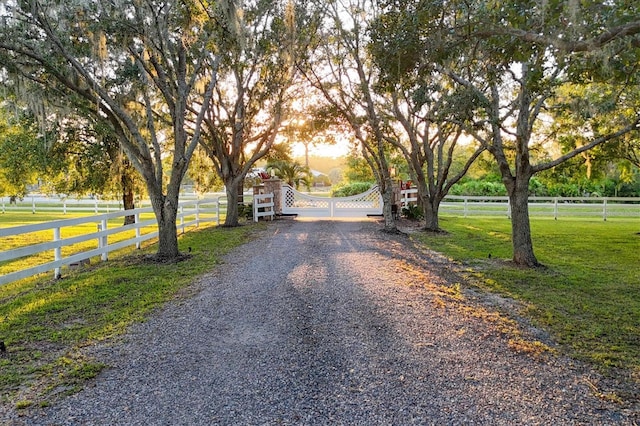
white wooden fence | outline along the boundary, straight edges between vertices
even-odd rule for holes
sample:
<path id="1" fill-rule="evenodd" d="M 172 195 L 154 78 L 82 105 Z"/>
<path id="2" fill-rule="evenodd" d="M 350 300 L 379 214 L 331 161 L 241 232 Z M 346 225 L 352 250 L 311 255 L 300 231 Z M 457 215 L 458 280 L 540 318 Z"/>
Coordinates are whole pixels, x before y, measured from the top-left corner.
<path id="1" fill-rule="evenodd" d="M 529 216 L 543 216 L 556 218 L 565 217 L 598 217 L 605 221 L 612 217 L 625 217 L 640 218 L 640 198 L 626 197 L 529 197 Z M 474 216 L 502 215 L 507 217 L 511 217 L 510 205 L 506 196 L 446 196 L 440 206 L 440 212 L 457 215 L 465 217 Z M 401 190 L 401 207 L 417 202 L 417 189 Z"/>
<path id="2" fill-rule="evenodd" d="M 123 205 L 121 200 L 108 200 L 96 198 L 70 198 L 55 196 L 49 196 L 42 194 L 32 194 L 23 198 L 12 201 L 10 197 L 0 197 L 0 213 L 25 212 L 29 212 L 34 214 L 44 212 L 53 212 L 65 214 L 86 212 L 95 214 L 106 213 L 123 210 Z M 224 193 L 209 193 L 202 195 L 197 195 L 193 193 L 185 193 L 180 196 L 180 200 L 187 201 L 196 200 L 200 198 L 209 199 L 218 199 L 227 197 Z M 141 208 L 144 207 L 150 207 L 150 200 L 136 200 L 136 205 Z"/>
<path id="3" fill-rule="evenodd" d="M 274 220 L 275 216 L 275 209 L 274 196 L 273 192 L 268 194 L 253 194 L 253 217 L 255 222 L 258 222 L 260 217 L 268 217 Z"/>
<path id="4" fill-rule="evenodd" d="M 101 260 L 106 261 L 110 252 L 129 246 L 135 245 L 139 249 L 142 242 L 158 236 L 157 227 L 153 231 L 142 233 L 146 228 L 157 225 L 155 216 L 151 219 L 141 220 L 141 215 L 148 215 L 153 213 L 152 208 L 141 208 L 133 210 L 124 210 L 100 215 L 53 221 L 7 228 L 0 228 L 0 238 L 36 233 L 42 231 L 52 231 L 53 237 L 51 241 L 37 243 L 0 252 L 0 262 L 9 261 L 46 252 L 53 251 L 54 260 L 48 262 L 5 274 L 0 276 L 0 285 L 31 276 L 53 270 L 55 277 L 60 277 L 62 266 L 80 263 L 92 257 L 100 256 Z M 219 224 L 221 199 L 216 199 L 187 201 L 179 204 L 177 223 L 178 231 L 184 233 L 187 227 L 197 227 L 206 222 L 215 222 Z M 95 223 L 98 231 L 67 238 L 61 238 L 63 228 L 91 223 Z M 97 248 L 87 250 L 62 257 L 62 248 L 91 240 L 97 240 Z M 136 222 L 131 224 L 108 228 L 108 220 L 122 218 L 126 216 L 134 216 Z M 120 241 L 109 243 L 109 237 L 119 233 L 135 230 L 135 237 Z"/>
<path id="5" fill-rule="evenodd" d="M 302 217 L 366 217 L 369 215 L 381 215 L 383 211 L 383 200 L 377 185 L 363 193 L 346 197 L 323 197 L 310 194 L 301 193 L 288 185 L 282 185 L 282 212 L 285 214 L 295 214 Z"/>

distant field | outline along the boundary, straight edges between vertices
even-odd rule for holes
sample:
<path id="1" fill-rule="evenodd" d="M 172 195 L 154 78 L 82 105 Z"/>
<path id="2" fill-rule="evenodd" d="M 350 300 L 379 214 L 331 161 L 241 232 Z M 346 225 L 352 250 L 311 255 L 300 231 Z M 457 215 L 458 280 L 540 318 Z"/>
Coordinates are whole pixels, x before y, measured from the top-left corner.
<path id="1" fill-rule="evenodd" d="M 91 212 L 77 212 L 69 213 L 65 215 L 60 212 L 38 212 L 34 214 L 30 212 L 19 212 L 7 211 L 4 213 L 0 214 L 0 228 L 10 227 L 45 222 L 50 221 L 67 219 L 77 217 L 85 217 L 95 215 Z"/>

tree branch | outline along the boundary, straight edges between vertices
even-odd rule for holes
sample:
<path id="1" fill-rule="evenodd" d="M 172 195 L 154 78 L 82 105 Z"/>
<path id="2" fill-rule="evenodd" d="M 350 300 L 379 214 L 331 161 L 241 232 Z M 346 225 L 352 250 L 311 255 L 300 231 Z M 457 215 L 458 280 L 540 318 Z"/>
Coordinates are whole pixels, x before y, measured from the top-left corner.
<path id="1" fill-rule="evenodd" d="M 586 52 L 598 49 L 616 40 L 640 34 L 640 19 L 632 22 L 605 30 L 602 34 L 592 38 L 584 40 L 572 41 L 524 30 L 513 28 L 496 28 L 485 31 L 478 31 L 476 35 L 485 37 L 489 36 L 504 35 L 512 36 L 524 41 L 539 44 L 551 46 L 563 51 L 570 52 Z"/>
<path id="2" fill-rule="evenodd" d="M 534 166 L 532 168 L 533 173 L 535 173 L 552 168 L 582 153 L 591 149 L 596 146 L 624 135 L 632 131 L 640 131 L 640 116 L 638 116 L 634 122 L 615 132 L 595 139 L 591 142 L 568 153 L 552 161 Z"/>

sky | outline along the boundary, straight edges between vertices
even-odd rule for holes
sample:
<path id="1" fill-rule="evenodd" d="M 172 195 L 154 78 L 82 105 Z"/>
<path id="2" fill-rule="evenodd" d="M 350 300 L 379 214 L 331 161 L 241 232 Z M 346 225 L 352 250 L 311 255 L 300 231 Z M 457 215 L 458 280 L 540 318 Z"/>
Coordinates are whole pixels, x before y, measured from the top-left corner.
<path id="1" fill-rule="evenodd" d="M 346 156 L 350 150 L 349 141 L 339 141 L 334 145 L 328 145 L 320 144 L 316 146 L 310 146 L 309 151 L 309 155 L 315 156 L 335 158 Z M 304 145 L 300 143 L 294 143 L 292 146 L 292 152 L 294 157 L 304 157 L 305 152 L 304 149 Z"/>

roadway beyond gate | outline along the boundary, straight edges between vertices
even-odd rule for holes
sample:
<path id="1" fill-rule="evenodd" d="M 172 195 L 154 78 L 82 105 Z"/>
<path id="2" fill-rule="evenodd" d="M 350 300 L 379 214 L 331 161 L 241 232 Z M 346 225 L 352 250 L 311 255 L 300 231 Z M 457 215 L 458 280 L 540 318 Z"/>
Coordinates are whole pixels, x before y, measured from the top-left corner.
<path id="1" fill-rule="evenodd" d="M 282 186 L 282 214 L 289 215 L 295 214 L 301 217 L 366 217 L 372 215 L 381 215 L 383 212 L 383 200 L 377 185 L 373 187 L 367 192 L 353 196 L 347 197 L 322 197 L 301 193 L 290 186 L 286 184 Z"/>

